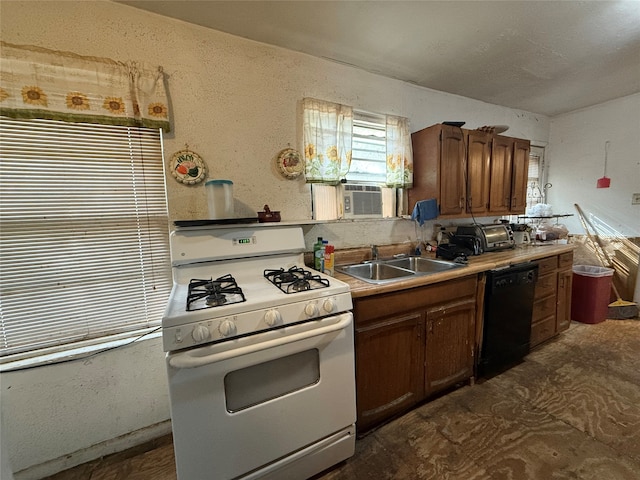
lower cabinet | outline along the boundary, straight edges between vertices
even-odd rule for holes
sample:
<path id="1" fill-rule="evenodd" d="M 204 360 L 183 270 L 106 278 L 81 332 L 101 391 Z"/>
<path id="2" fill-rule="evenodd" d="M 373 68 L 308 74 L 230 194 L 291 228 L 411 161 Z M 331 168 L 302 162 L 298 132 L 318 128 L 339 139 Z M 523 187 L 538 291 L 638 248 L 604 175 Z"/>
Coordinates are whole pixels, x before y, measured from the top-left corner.
<path id="1" fill-rule="evenodd" d="M 571 303 L 572 273 L 573 253 L 569 252 L 560 255 L 543 258 L 537 261 L 539 266 L 537 283 L 536 283 L 532 321 L 530 344 L 532 348 L 555 336 L 569 327 L 571 319 L 570 307 Z"/>
<path id="2" fill-rule="evenodd" d="M 354 299 L 356 367 L 357 411 L 357 426 L 359 435 L 390 418 L 408 410 L 419 402 L 438 392 L 473 377 L 477 277 L 473 276 L 396 292 Z"/>
<path id="3" fill-rule="evenodd" d="M 418 314 L 392 318 L 357 328 L 355 344 L 357 371 L 356 393 L 358 413 L 358 430 L 374 425 L 391 416 L 407 410 L 418 402 L 424 395 L 422 376 L 424 357 L 421 341 L 423 327 L 422 316 Z"/>
<path id="4" fill-rule="evenodd" d="M 473 298 L 468 300 L 430 309 L 426 312 L 426 350 L 425 373 L 425 392 L 427 396 L 435 393 L 473 376 L 474 361 L 475 313 L 476 300 Z"/>
<path id="5" fill-rule="evenodd" d="M 573 252 L 565 254 L 559 255 L 559 269 L 557 275 L 558 281 L 557 304 L 556 315 L 557 321 L 556 328 L 559 333 L 569 328 L 571 321 L 571 300 L 573 273 L 572 269 L 573 261 Z"/>

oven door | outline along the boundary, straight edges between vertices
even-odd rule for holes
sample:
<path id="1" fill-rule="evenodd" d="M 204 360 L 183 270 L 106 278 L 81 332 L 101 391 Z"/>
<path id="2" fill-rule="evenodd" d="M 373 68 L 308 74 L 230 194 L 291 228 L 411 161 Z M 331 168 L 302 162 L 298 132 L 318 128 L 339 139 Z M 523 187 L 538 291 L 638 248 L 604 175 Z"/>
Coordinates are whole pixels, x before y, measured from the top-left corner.
<path id="1" fill-rule="evenodd" d="M 305 475 L 316 473 L 305 470 L 302 452 L 327 449 L 327 443 L 339 443 L 343 456 L 319 467 L 318 472 L 352 455 L 355 441 L 353 426 L 356 418 L 353 325 L 352 312 L 343 314 L 235 340 L 168 354 L 167 358 L 173 434 L 178 476 L 180 480 L 249 478 L 269 477 L 279 471 L 291 469 L 290 463 L 299 463 Z M 350 427 L 348 441 L 339 433 Z"/>

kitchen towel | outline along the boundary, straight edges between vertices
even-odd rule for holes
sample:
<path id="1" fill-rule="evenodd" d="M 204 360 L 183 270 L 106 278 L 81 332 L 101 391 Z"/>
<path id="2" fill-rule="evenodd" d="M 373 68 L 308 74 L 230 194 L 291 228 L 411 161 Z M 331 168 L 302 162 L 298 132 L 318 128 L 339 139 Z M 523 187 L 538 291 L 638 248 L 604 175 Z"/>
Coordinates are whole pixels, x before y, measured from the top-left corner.
<path id="1" fill-rule="evenodd" d="M 412 213 L 411 218 L 419 223 L 421 227 L 427 220 L 431 220 L 437 218 L 438 214 L 438 209 L 437 200 L 434 198 L 431 199 L 423 200 L 417 202 Z"/>

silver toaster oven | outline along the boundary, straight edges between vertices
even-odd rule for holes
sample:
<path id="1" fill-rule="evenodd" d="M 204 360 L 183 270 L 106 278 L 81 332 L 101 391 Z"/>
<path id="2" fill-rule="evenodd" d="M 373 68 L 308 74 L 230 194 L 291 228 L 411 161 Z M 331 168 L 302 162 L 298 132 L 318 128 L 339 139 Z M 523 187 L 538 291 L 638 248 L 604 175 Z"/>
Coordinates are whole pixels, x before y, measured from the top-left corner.
<path id="1" fill-rule="evenodd" d="M 456 235 L 474 236 L 479 239 L 483 252 L 501 250 L 515 247 L 515 242 L 512 230 L 509 225 L 505 224 L 477 225 L 467 225 L 457 226 Z"/>

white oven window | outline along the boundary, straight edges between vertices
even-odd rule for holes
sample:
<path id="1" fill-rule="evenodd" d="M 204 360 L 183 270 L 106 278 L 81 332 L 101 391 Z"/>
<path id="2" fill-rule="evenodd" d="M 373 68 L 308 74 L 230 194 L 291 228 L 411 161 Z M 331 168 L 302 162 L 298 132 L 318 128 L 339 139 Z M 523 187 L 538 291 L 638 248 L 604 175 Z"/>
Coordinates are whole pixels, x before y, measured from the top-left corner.
<path id="1" fill-rule="evenodd" d="M 228 373 L 225 377 L 224 382 L 227 412 L 233 413 L 288 394 L 318 383 L 320 378 L 320 363 L 319 352 L 316 348 L 241 369 Z"/>

